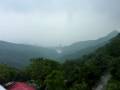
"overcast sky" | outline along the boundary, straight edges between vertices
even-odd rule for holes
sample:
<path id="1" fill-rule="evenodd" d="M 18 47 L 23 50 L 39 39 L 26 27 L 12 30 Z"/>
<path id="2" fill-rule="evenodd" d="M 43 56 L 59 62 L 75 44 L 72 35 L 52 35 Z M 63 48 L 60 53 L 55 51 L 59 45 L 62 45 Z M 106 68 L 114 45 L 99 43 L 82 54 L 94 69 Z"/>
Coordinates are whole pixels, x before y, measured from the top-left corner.
<path id="1" fill-rule="evenodd" d="M 74 42 L 93 39 L 96 39 L 107 34 L 115 29 L 120 30 L 120 0 L 0 0 L 0 40 L 10 41 L 11 42 L 22 43 L 33 44 L 43 46 L 53 46 L 64 45 L 68 45 Z"/>

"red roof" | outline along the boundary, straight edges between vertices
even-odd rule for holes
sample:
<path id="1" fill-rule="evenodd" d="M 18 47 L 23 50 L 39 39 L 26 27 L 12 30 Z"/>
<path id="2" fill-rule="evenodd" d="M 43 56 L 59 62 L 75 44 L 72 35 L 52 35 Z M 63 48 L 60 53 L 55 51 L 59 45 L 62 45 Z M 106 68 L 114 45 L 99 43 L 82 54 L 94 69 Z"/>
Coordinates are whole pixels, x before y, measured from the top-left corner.
<path id="1" fill-rule="evenodd" d="M 7 90 L 36 90 L 34 87 L 27 84 L 23 82 L 15 82 L 15 83 L 9 86 Z"/>

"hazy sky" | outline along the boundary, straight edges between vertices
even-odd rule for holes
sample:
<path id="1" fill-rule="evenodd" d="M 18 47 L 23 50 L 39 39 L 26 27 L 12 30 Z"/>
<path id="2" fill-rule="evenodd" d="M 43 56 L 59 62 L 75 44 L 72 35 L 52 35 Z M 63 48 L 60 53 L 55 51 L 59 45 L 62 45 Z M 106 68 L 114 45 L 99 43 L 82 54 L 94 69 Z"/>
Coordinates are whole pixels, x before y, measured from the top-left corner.
<path id="1" fill-rule="evenodd" d="M 99 37 L 103 36 L 116 29 L 120 30 L 120 0 L 0 0 L 0 40 L 3 40 L 12 42 L 23 43 L 34 44 L 44 46 L 50 46 L 63 45 L 67 45 L 77 41 L 81 41 L 86 40 L 95 39 Z"/>

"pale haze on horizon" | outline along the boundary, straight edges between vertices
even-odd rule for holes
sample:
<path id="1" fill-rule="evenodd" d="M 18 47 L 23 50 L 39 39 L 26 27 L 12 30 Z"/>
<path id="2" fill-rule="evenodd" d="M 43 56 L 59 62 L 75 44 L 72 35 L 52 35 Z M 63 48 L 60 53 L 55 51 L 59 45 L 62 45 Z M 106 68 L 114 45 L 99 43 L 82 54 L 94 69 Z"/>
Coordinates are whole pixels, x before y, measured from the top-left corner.
<path id="1" fill-rule="evenodd" d="M 51 46 L 68 45 L 75 42 L 80 41 L 96 39 L 100 37 L 104 36 L 111 32 L 111 31 L 116 30 L 120 31 L 120 0 L 0 0 L 0 40 L 1 40 L 18 43 L 30 44 L 44 46 Z"/>

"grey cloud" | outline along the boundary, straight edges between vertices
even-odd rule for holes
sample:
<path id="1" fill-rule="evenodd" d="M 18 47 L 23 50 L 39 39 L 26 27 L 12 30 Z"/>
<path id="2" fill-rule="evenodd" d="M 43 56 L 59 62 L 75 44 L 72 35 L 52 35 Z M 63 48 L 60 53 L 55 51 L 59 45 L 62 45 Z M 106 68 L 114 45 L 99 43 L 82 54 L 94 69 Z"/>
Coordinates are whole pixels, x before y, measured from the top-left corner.
<path id="1" fill-rule="evenodd" d="M 45 46 L 55 46 L 60 44 L 65 45 L 67 45 L 77 41 L 81 41 L 91 39 L 95 39 L 99 37 L 103 36 L 115 29 L 119 30 L 120 26 L 120 13 L 119 0 L 0 0 L 0 39 L 3 40 L 20 43 L 27 43 L 40 45 Z"/>

